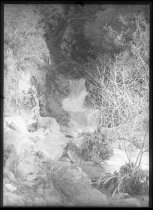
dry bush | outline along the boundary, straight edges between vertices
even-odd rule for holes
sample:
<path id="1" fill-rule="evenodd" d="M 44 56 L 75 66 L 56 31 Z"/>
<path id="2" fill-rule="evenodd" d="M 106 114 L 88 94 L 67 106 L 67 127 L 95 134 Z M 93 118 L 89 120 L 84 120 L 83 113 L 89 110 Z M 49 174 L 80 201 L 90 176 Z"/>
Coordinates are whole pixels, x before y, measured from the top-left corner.
<path id="1" fill-rule="evenodd" d="M 119 172 L 114 172 L 114 174 L 108 174 L 97 181 L 93 183 L 96 187 L 97 185 L 99 189 L 105 192 L 108 196 L 113 197 L 117 194 L 127 194 L 131 196 L 133 196 L 141 194 L 141 195 L 148 194 L 149 192 L 149 182 L 148 184 L 149 176 L 144 171 L 139 168 L 140 169 L 135 170 L 135 164 L 125 164 L 125 165 L 121 167 Z"/>
<path id="2" fill-rule="evenodd" d="M 127 29 L 130 33 L 130 41 L 127 41 L 124 49 L 118 54 L 116 54 L 114 60 L 110 60 L 103 65 L 98 65 L 96 73 L 92 74 L 88 74 L 89 78 L 92 83 L 90 92 L 87 103 L 88 107 L 99 110 L 99 122 L 97 135 L 105 134 L 106 138 L 106 141 L 124 140 L 124 147 L 130 163 L 130 158 L 131 150 L 136 148 L 140 150 L 137 160 L 135 164 L 139 167 L 143 153 L 146 148 L 147 138 L 149 123 L 149 115 L 148 117 L 149 109 L 149 23 L 148 25 L 141 14 L 137 16 L 133 15 L 132 17 L 120 17 L 122 24 L 126 29 L 122 35 L 124 40 L 126 40 Z M 108 27 L 108 34 L 109 33 L 110 27 Z"/>

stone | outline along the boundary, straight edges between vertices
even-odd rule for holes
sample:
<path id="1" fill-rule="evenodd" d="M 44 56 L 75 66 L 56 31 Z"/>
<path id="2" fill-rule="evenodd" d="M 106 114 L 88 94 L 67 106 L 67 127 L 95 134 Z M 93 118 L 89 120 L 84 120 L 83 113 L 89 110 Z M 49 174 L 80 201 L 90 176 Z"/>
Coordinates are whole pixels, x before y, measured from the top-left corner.
<path id="1" fill-rule="evenodd" d="M 16 180 L 15 176 L 13 172 L 9 170 L 8 171 L 7 169 L 6 174 L 8 178 L 11 182 L 15 182 Z M 5 175 L 5 172 L 4 173 Z"/>
<path id="2" fill-rule="evenodd" d="M 57 119 L 55 119 L 51 117 L 43 117 L 39 116 L 38 121 L 38 126 L 41 128 L 49 128 L 53 131 L 51 132 L 58 132 L 56 133 L 60 132 L 60 127 L 56 120 Z"/>
<path id="3" fill-rule="evenodd" d="M 99 191 L 95 189 L 91 186 L 91 184 L 90 180 L 86 174 L 78 167 L 70 165 L 65 165 L 64 162 L 62 167 L 62 163 L 56 163 L 56 167 L 54 167 L 52 175 L 52 178 L 54 186 L 69 200 L 75 205 L 73 206 L 106 206 L 108 205 L 108 201 L 105 195 L 104 195 Z"/>
<path id="4" fill-rule="evenodd" d="M 16 131 L 23 133 L 27 133 L 27 128 L 26 123 L 22 117 L 18 115 L 13 115 L 15 116 L 5 117 L 4 120 L 4 125 L 12 125 L 12 127 L 14 127 Z"/>
<path id="5" fill-rule="evenodd" d="M 47 195 L 43 196 L 45 197 L 46 204 L 50 206 L 53 206 L 62 205 L 62 204 L 61 200 L 59 196 L 51 195 Z"/>
<path id="6" fill-rule="evenodd" d="M 33 205 L 36 206 L 45 206 L 46 204 L 45 200 L 42 198 L 36 197 L 33 202 Z"/>
<path id="7" fill-rule="evenodd" d="M 116 207 L 114 206 L 123 207 L 141 207 L 141 205 L 138 199 L 134 198 L 130 198 L 126 199 L 122 199 L 115 202 L 114 202 L 113 206 Z"/>
<path id="8" fill-rule="evenodd" d="M 19 141 L 17 140 L 20 140 L 22 137 L 24 135 L 19 132 L 15 130 L 10 129 L 8 130 L 4 129 L 4 146 L 7 147 L 7 145 L 13 145 L 15 148 L 16 146 L 17 145 Z"/>
<path id="9" fill-rule="evenodd" d="M 106 173 L 105 169 L 99 166 L 96 166 L 93 162 L 89 162 L 81 161 L 79 166 L 81 167 L 82 171 L 86 173 L 91 180 L 93 180 L 101 178 L 101 177 L 106 175 Z"/>
<path id="10" fill-rule="evenodd" d="M 24 203 L 21 196 L 14 194 L 16 193 L 10 192 L 6 192 L 8 193 L 4 193 L 3 198 L 3 205 L 6 206 L 23 206 Z"/>
<path id="11" fill-rule="evenodd" d="M 77 196 L 75 202 L 76 206 L 86 206 L 91 207 L 89 206 L 95 207 L 93 206 L 98 207 L 96 206 L 103 207 L 108 206 L 108 202 L 106 196 L 96 189 L 91 189 L 93 190 L 83 190 L 78 197 Z"/>
<path id="12" fill-rule="evenodd" d="M 8 183 L 7 185 L 6 183 L 4 187 L 11 192 L 13 192 L 17 190 L 17 188 L 13 185 Z"/>
<path id="13" fill-rule="evenodd" d="M 19 162 L 17 166 L 17 172 L 20 177 L 20 178 L 25 179 L 29 178 L 28 179 L 28 181 L 30 181 L 34 180 L 37 175 L 41 172 L 41 166 L 34 155 L 28 155 L 30 156 L 26 156 L 20 159 L 19 158 Z"/>
<path id="14" fill-rule="evenodd" d="M 41 151 L 44 155 L 46 158 L 47 159 L 54 161 L 59 160 L 62 155 L 64 151 L 64 149 L 68 143 L 70 141 L 67 138 L 62 135 L 62 133 L 58 132 L 60 133 L 53 133 L 51 132 L 47 134 L 44 141 L 40 141 L 36 143 L 37 145 L 37 151 Z"/>
<path id="15" fill-rule="evenodd" d="M 15 173 L 17 158 L 18 160 L 16 152 L 13 152 L 8 159 L 6 163 L 5 168 L 6 169 L 14 173 Z"/>

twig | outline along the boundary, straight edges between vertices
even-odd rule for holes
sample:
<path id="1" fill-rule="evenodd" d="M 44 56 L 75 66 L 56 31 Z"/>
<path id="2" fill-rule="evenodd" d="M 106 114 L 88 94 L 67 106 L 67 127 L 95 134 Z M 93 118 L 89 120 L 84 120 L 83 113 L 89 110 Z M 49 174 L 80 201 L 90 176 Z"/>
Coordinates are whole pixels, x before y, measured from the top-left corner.
<path id="1" fill-rule="evenodd" d="M 142 147 L 141 146 L 140 151 L 138 155 L 140 158 L 139 157 L 139 162 L 137 168 L 139 168 L 142 160 L 142 158 L 144 151 L 143 151 L 146 141 L 145 141 L 147 133 L 148 127 L 147 129 L 143 140 Z M 138 160 L 137 158 L 137 161 L 135 165 L 137 164 Z"/>
<path id="2" fill-rule="evenodd" d="M 113 198 L 117 190 L 119 191 L 119 188 L 122 182 L 126 175 L 127 174 L 125 174 L 118 183 L 117 186 L 112 194 L 112 196 Z"/>

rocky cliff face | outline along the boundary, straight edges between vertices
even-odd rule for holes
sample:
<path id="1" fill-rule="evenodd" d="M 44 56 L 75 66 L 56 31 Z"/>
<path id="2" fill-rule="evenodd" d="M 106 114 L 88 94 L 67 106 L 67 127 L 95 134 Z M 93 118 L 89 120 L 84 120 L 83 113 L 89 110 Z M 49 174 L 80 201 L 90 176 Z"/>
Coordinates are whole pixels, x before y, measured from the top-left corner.
<path id="1" fill-rule="evenodd" d="M 69 115 L 62 107 L 62 101 L 66 96 L 67 98 L 69 91 L 70 93 L 70 87 L 69 80 L 65 77 L 57 72 L 58 71 L 50 70 L 46 75 L 46 89 L 45 93 L 46 107 L 46 112 L 48 116 L 56 118 L 57 121 L 62 125 L 67 125 L 69 121 Z"/>

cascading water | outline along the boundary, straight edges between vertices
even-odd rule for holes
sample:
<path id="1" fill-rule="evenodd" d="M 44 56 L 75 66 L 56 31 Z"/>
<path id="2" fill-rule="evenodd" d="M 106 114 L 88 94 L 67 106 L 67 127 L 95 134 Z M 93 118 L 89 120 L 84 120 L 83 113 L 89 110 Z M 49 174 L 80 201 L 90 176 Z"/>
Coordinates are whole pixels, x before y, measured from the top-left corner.
<path id="1" fill-rule="evenodd" d="M 88 94 L 86 90 L 85 84 L 85 80 L 83 79 L 79 79 L 81 80 L 70 80 L 70 93 L 68 98 L 64 99 L 62 103 L 63 105 L 63 109 L 70 112 L 82 112 L 86 110 L 87 109 L 83 108 L 84 101 L 87 94 Z"/>
<path id="2" fill-rule="evenodd" d="M 82 132 L 87 131 L 92 132 L 95 130 L 96 126 L 97 117 L 96 117 L 95 113 L 98 113 L 94 110 L 88 109 L 84 107 L 84 105 L 85 97 L 86 97 L 88 93 L 85 86 L 85 80 L 83 79 L 79 79 L 81 80 L 70 80 L 70 93 L 68 97 L 64 99 L 62 103 L 63 107 L 64 110 L 69 112 L 71 117 L 70 124 L 69 122 L 70 127 L 76 130 L 78 131 L 76 132 Z"/>

